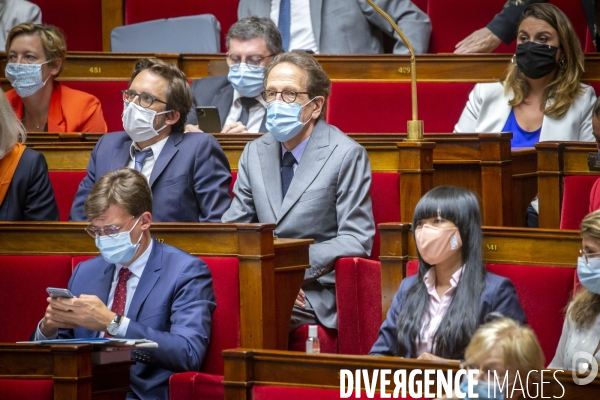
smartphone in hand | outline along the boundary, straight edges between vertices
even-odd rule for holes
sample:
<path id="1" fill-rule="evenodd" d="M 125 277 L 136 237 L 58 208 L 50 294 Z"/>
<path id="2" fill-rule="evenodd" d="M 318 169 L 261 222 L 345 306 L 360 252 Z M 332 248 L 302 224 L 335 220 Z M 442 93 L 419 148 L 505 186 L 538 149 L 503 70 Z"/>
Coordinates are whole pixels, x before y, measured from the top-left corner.
<path id="1" fill-rule="evenodd" d="M 55 298 L 63 297 L 68 298 L 73 298 L 74 296 L 68 289 L 58 288 L 48 287 L 46 290 L 50 297 Z"/>
<path id="2" fill-rule="evenodd" d="M 221 122 L 218 109 L 215 107 L 197 107 L 196 111 L 198 122 L 198 126 L 203 132 L 210 133 L 220 133 L 222 129 Z"/>

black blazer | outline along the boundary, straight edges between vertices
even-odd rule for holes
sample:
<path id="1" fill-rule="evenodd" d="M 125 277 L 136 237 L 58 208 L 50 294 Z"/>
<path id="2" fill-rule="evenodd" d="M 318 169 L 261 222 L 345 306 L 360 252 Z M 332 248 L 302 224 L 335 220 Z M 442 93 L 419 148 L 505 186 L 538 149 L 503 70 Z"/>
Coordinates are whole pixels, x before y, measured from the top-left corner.
<path id="1" fill-rule="evenodd" d="M 193 81 L 191 88 L 193 96 L 193 106 L 188 114 L 186 124 L 191 124 L 196 125 L 198 122 L 196 114 L 196 107 L 204 107 L 213 106 L 218 109 L 222 127 L 228 115 L 233 102 L 233 98 L 234 90 L 226 75 L 208 77 Z"/>
<path id="2" fill-rule="evenodd" d="M 495 274 L 488 272 L 486 276 L 485 285 L 479 300 L 479 323 L 483 324 L 485 316 L 492 312 L 498 312 L 505 316 L 526 324 L 526 316 L 519 302 L 514 286 L 510 280 Z M 419 275 L 413 275 L 403 280 L 398 291 L 394 297 L 393 302 L 379 331 L 379 335 L 369 354 L 374 355 L 380 355 L 397 356 L 397 337 L 396 324 L 398 315 L 405 302 L 407 292 L 417 281 Z M 415 358 L 417 355 L 406 353 L 405 358 Z M 410 349 L 410 345 L 407 338 L 405 338 L 406 347 Z"/>
<path id="3" fill-rule="evenodd" d="M 9 187 L 6 195 L 0 206 L 0 221 L 58 221 L 59 215 L 58 208 L 56 203 L 52 186 L 49 179 L 47 163 L 43 155 L 29 148 L 26 148 L 20 159 Z"/>

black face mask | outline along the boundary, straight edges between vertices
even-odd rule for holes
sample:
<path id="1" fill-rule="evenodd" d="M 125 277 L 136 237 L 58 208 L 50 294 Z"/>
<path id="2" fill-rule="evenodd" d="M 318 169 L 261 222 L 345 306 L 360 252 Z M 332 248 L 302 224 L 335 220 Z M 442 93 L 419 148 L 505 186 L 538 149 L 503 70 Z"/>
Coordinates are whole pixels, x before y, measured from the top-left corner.
<path id="1" fill-rule="evenodd" d="M 519 70 L 526 76 L 532 79 L 539 79 L 551 73 L 557 67 L 556 55 L 558 51 L 558 48 L 553 46 L 530 42 L 518 44 L 516 50 L 516 63 Z"/>

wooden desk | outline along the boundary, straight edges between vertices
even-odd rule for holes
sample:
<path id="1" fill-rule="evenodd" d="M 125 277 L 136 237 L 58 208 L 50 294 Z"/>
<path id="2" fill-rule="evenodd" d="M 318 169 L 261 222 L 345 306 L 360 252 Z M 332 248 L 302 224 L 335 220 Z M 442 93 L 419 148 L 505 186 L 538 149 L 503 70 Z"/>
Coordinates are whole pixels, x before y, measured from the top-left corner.
<path id="1" fill-rule="evenodd" d="M 501 227 L 483 227 L 483 257 L 485 263 L 528 265 L 558 266 L 576 268 L 576 258 L 581 247 L 581 237 L 577 231 Z M 378 224 L 380 232 L 381 242 L 380 256 L 382 275 L 382 309 L 384 318 L 395 294 L 402 280 L 406 275 L 406 265 L 408 261 L 418 259 L 417 252 L 410 224 L 392 223 Z"/>
<path id="2" fill-rule="evenodd" d="M 596 153 L 598 149 L 596 143 L 576 142 L 542 142 L 535 145 L 538 155 L 538 167 L 539 211 L 539 227 L 556 229 L 560 227 L 563 193 L 563 178 L 570 175 L 600 175 L 599 171 L 590 171 L 587 163 L 588 153 Z"/>
<path id="3" fill-rule="evenodd" d="M 371 378 L 373 369 L 406 370 L 407 378 L 411 371 L 430 369 L 457 372 L 457 364 L 437 363 L 412 359 L 404 359 L 392 357 L 355 356 L 335 355 L 331 354 L 309 355 L 297 352 L 237 349 L 224 351 L 225 367 L 225 399 L 230 400 L 242 400 L 251 399 L 254 386 L 270 386 L 330 389 L 340 391 L 340 370 L 345 369 L 352 371 L 359 369 L 368 371 Z M 554 395 L 560 398 L 564 391 L 564 399 L 596 400 L 600 389 L 600 376 L 586 386 L 578 386 L 573 381 L 571 371 L 557 372 L 555 381 L 550 373 L 544 374 L 544 387 L 544 396 Z M 386 388 L 394 388 L 394 384 L 393 380 Z M 417 380 L 423 380 L 422 375 L 417 375 Z M 376 388 L 380 387 L 378 378 Z M 355 399 L 355 393 L 350 397 Z M 367 397 L 364 393 L 360 397 Z"/>
<path id="4" fill-rule="evenodd" d="M 35 345 L 13 344 L 0 344 L 0 379 L 37 379 L 52 380 L 54 385 L 54 398 L 58 400 L 86 400 L 97 399 L 108 400 L 125 399 L 126 393 L 130 390 L 129 371 L 132 362 L 118 363 L 103 365 L 93 365 L 91 360 L 92 346 L 88 345 Z"/>
<path id="5" fill-rule="evenodd" d="M 195 256 L 237 257 L 239 261 L 241 343 L 246 347 L 259 348 L 287 349 L 289 323 L 294 302 L 303 282 L 304 270 L 309 267 L 308 248 L 313 241 L 309 239 L 273 239 L 274 224 L 242 224 L 154 223 L 151 229 L 153 236 L 158 240 L 177 247 Z M 16 223 L 0 222 L 0 255 L 99 255 L 93 240 L 84 231 L 85 223 L 30 222 Z"/>

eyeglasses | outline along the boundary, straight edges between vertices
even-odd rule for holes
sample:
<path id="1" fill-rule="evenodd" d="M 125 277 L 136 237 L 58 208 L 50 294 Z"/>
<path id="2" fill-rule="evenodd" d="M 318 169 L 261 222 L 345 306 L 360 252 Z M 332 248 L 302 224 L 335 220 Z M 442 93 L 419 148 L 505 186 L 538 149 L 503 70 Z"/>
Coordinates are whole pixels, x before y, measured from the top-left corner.
<path id="1" fill-rule="evenodd" d="M 226 58 L 229 66 L 232 70 L 236 71 L 239 67 L 240 63 L 244 62 L 250 69 L 254 69 L 261 66 L 261 61 L 266 58 L 274 56 L 274 53 L 266 56 L 260 56 L 256 55 L 250 56 L 245 57 L 245 61 L 242 57 L 234 54 L 227 54 Z"/>
<path id="2" fill-rule="evenodd" d="M 580 250 L 580 255 L 584 260 L 587 265 L 589 259 L 599 258 L 600 257 L 600 253 L 592 253 L 588 254 L 584 251 L 586 250 Z"/>
<path id="3" fill-rule="evenodd" d="M 282 100 L 287 103 L 293 103 L 296 99 L 298 94 L 310 94 L 307 92 L 299 92 L 288 90 L 279 91 L 271 90 L 266 90 L 260 93 L 265 102 L 270 103 L 276 100 L 277 94 L 281 94 Z"/>
<path id="4" fill-rule="evenodd" d="M 97 227 L 91 224 L 84 229 L 94 239 L 99 236 L 103 236 L 101 234 L 102 232 L 104 236 L 112 237 L 116 236 L 120 231 L 120 229 L 126 225 L 132 220 L 137 217 L 133 216 L 131 219 L 124 223 L 120 226 L 111 225 L 107 225 L 103 227 Z"/>
<path id="5" fill-rule="evenodd" d="M 159 102 L 166 105 L 167 103 L 154 97 L 153 95 L 143 92 L 138 94 L 136 91 L 129 89 L 131 90 L 122 90 L 123 98 L 124 101 L 131 102 L 138 96 L 138 103 L 141 107 L 146 108 L 150 107 L 155 101 Z"/>

